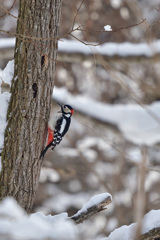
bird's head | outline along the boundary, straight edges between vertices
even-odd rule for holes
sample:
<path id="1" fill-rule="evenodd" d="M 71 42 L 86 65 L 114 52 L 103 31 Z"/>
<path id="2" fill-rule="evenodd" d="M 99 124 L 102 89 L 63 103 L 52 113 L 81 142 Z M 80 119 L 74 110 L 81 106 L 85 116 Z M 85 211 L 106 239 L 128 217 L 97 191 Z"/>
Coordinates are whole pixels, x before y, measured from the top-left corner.
<path id="1" fill-rule="evenodd" d="M 72 107 L 69 105 L 63 105 L 59 103 L 57 103 L 61 106 L 61 110 L 62 114 L 63 114 L 67 117 L 71 117 L 72 116 L 74 111 Z"/>

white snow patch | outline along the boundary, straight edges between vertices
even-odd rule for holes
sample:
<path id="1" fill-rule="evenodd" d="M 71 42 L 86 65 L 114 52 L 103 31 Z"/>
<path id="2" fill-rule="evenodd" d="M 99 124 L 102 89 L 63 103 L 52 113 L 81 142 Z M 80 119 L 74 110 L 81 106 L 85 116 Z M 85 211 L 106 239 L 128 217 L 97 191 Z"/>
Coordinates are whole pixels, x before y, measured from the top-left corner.
<path id="1" fill-rule="evenodd" d="M 110 25 L 105 25 L 107 26 L 104 26 L 105 31 L 112 31 L 112 29 Z"/>
<path id="2" fill-rule="evenodd" d="M 71 239 L 79 239 L 77 235 L 77 229 L 73 222 L 68 219 L 68 214 L 64 213 L 54 216 L 50 215 L 46 216 L 42 213 L 37 213 L 29 215 L 25 214 L 24 210 L 16 203 L 16 201 L 10 198 L 6 198 L 8 199 L 4 199 L 0 205 L 0 235 L 6 236 L 9 238 L 25 240 L 28 239 L 38 240 L 45 239 L 60 239 L 64 240 Z"/>
<path id="3" fill-rule="evenodd" d="M 0 41 L 0 48 L 7 48 L 14 47 L 15 46 L 16 38 L 1 38 Z"/>
<path id="4" fill-rule="evenodd" d="M 9 84 L 11 87 L 11 81 L 13 77 L 14 67 L 14 61 L 12 60 L 13 61 L 9 61 L 6 67 L 3 71 L 1 69 L 0 72 L 0 102 L 1 106 L 0 111 L 0 151 L 2 150 L 4 143 L 4 132 L 7 124 L 6 119 L 7 112 L 11 94 L 7 92 L 1 92 L 1 85 L 3 82 Z"/>
<path id="5" fill-rule="evenodd" d="M 25 212 L 17 203 L 13 198 L 7 197 L 1 202 L 0 207 L 0 219 L 1 217 L 1 216 L 6 217 L 8 217 L 12 219 L 20 219 L 25 216 Z"/>
<path id="6" fill-rule="evenodd" d="M 143 234 L 149 231 L 154 228 L 160 227 L 160 210 L 152 210 L 144 216 L 143 223 L 142 234 Z"/>
<path id="7" fill-rule="evenodd" d="M 125 240 L 134 240 L 134 236 L 137 224 L 135 223 L 132 224 L 128 226 L 125 225 L 121 227 L 114 230 L 107 238 L 103 238 L 103 240 L 120 240 L 118 239 Z M 143 221 L 142 234 L 144 234 L 152 229 L 160 227 L 160 223 L 159 218 L 160 220 L 160 210 L 152 210 L 144 216 Z"/>
<path id="8" fill-rule="evenodd" d="M 98 155 L 96 151 L 91 149 L 86 149 L 83 153 L 82 151 L 83 156 L 89 161 L 87 162 L 92 162 L 90 163 L 95 162 L 96 159 Z"/>
<path id="9" fill-rule="evenodd" d="M 82 208 L 78 211 L 76 215 L 78 215 L 82 213 L 87 211 L 87 209 L 92 208 L 90 207 L 96 206 L 106 199 L 107 198 L 109 197 L 112 198 L 110 194 L 108 193 L 100 193 L 102 194 L 98 194 L 90 198 L 90 199 L 87 203 L 83 204 Z"/>
<path id="10" fill-rule="evenodd" d="M 152 171 L 148 172 L 148 173 L 145 180 L 145 189 L 148 193 L 150 191 L 152 187 L 156 182 L 160 182 L 160 173 L 155 171 Z"/>
<path id="11" fill-rule="evenodd" d="M 118 220 L 114 217 L 113 217 L 108 220 L 106 228 L 108 232 L 110 232 L 114 230 L 118 225 Z"/>
<path id="12" fill-rule="evenodd" d="M 62 39 L 59 42 L 58 52 L 76 52 L 86 54 L 98 54 L 110 56 L 118 55 L 126 57 L 129 56 L 144 56 L 151 57 L 156 54 L 160 54 L 160 40 L 154 41 L 150 43 L 140 43 L 136 44 L 127 42 L 121 43 L 105 43 L 101 45 L 95 46 L 88 46 L 78 41 L 72 40 Z M 14 47 L 15 45 L 15 38 L 5 39 L 1 38 L 3 39 L 0 39 L 0 48 L 10 47 Z M 111 25 L 106 25 L 105 27 L 111 31 L 111 28 L 108 27 Z M 95 45 L 97 44 L 92 42 L 93 43 L 90 44 Z"/>
<path id="13" fill-rule="evenodd" d="M 81 182 L 77 179 L 75 179 L 71 180 L 68 184 L 68 187 L 71 192 L 77 192 L 82 190 L 82 186 Z"/>
<path id="14" fill-rule="evenodd" d="M 39 181 L 42 182 L 46 182 L 47 180 L 53 182 L 58 182 L 60 179 L 60 177 L 56 170 L 50 168 L 42 167 L 40 174 L 40 178 Z"/>
<path id="15" fill-rule="evenodd" d="M 109 236 L 109 237 L 102 239 L 105 240 L 134 240 L 135 230 L 136 224 L 132 224 L 128 226 L 127 225 L 123 225 L 123 226 L 114 230 Z"/>
<path id="16" fill-rule="evenodd" d="M 4 70 L 0 70 L 0 85 L 2 84 L 2 80 L 3 81 L 11 86 L 11 82 L 13 77 L 14 71 L 14 60 L 10 61 L 9 61 L 6 66 Z"/>
<path id="17" fill-rule="evenodd" d="M 77 157 L 80 155 L 80 154 L 78 150 L 74 148 L 62 148 L 58 149 L 57 147 L 57 150 L 56 150 L 59 155 L 66 157 L 74 157 L 72 158 Z"/>
<path id="18" fill-rule="evenodd" d="M 142 158 L 142 156 L 141 149 L 139 148 L 134 147 L 130 149 L 127 151 L 127 154 L 130 159 L 136 163 L 137 163 L 141 162 Z"/>

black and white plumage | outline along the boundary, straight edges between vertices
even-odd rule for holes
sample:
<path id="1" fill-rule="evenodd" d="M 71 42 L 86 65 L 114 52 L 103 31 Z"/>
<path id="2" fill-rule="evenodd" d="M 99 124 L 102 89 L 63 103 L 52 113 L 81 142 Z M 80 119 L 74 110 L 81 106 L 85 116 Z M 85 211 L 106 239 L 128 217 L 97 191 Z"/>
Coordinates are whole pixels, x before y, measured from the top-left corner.
<path id="1" fill-rule="evenodd" d="M 47 145 L 44 150 L 43 150 L 41 154 L 41 158 L 43 158 L 48 149 L 51 147 L 52 150 L 60 143 L 63 137 L 67 132 L 70 126 L 71 121 L 71 117 L 73 114 L 73 108 L 69 105 L 62 105 L 58 103 L 61 107 L 61 111 L 58 112 L 55 119 L 54 120 L 53 124 L 52 122 L 52 127 L 48 127 L 48 136 Z"/>

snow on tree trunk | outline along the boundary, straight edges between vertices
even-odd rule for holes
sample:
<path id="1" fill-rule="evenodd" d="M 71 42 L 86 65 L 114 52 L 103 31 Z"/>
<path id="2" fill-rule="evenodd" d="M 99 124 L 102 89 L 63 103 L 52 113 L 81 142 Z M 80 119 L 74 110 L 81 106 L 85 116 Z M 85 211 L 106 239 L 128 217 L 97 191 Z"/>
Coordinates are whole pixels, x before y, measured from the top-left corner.
<path id="1" fill-rule="evenodd" d="M 47 123 L 49 118 L 51 102 L 51 98 L 53 90 L 55 71 L 55 66 L 57 47 L 57 41 L 60 18 L 61 0 L 41 0 L 37 1 L 33 0 L 20 0 L 19 13 L 17 27 L 17 35 L 15 51 L 15 60 L 14 75 L 11 87 L 11 98 L 8 110 L 7 117 L 8 124 L 5 133 L 4 148 L 2 154 L 2 168 L 0 176 L 0 198 L 2 199 L 6 196 L 12 196 L 18 201 L 20 205 L 28 211 L 31 211 L 32 206 L 38 184 L 40 170 L 42 162 L 39 158 L 44 145 L 45 140 Z"/>

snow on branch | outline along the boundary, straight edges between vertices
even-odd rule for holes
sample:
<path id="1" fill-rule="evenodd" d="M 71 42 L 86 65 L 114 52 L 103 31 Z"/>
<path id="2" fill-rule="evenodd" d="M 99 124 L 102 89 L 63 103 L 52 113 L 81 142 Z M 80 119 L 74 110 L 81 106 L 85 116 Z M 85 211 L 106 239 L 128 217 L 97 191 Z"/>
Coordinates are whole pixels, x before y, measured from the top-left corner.
<path id="1" fill-rule="evenodd" d="M 134 143 L 139 144 L 153 145 L 160 141 L 160 102 L 158 101 L 151 104 L 142 108 L 139 104 L 117 104 L 111 105 L 96 101 L 88 97 L 81 95 L 73 95 L 68 92 L 66 88 L 59 88 L 55 87 L 53 93 L 53 99 L 59 102 L 63 103 L 72 104 L 73 108 L 81 113 L 96 119 L 110 125 L 118 128 L 124 136 L 125 138 Z M 153 118 L 154 113 L 157 117 L 157 119 Z"/>
<path id="2" fill-rule="evenodd" d="M 89 218 L 95 214 L 106 209 L 106 206 L 112 202 L 112 198 L 110 194 L 108 193 L 101 193 L 103 194 L 99 194 L 92 197 L 87 203 L 83 204 L 82 208 L 74 215 L 70 218 L 73 220 L 78 224 L 83 222 L 85 220 Z"/>
<path id="3" fill-rule="evenodd" d="M 102 60 L 109 60 L 113 60 L 118 61 L 125 58 L 126 59 L 132 61 L 144 61 L 152 58 L 153 60 L 155 57 L 155 61 L 159 60 L 160 46 L 160 40 L 155 41 L 151 43 L 136 43 L 138 44 L 128 42 L 120 43 L 114 43 L 112 42 L 108 43 L 104 43 L 100 45 L 95 45 L 98 43 L 93 43 L 85 42 L 85 43 L 74 40 L 61 39 L 59 42 L 58 52 L 58 56 L 57 60 L 59 61 L 70 62 L 80 62 L 84 60 L 88 60 L 92 62 L 95 62 L 95 56 L 96 58 L 96 62 L 100 64 Z M 7 39 L 3 38 L 1 39 L 0 40 L 0 49 L 13 48 L 14 48 L 15 44 L 15 38 L 11 38 Z M 104 58 L 102 59 L 100 57 L 100 56 Z"/>
<path id="4" fill-rule="evenodd" d="M 156 240 L 160 239 L 160 227 L 158 228 L 154 228 L 150 230 L 150 231 L 146 233 L 141 235 L 140 238 L 140 240 L 149 240 L 158 239 Z"/>
<path id="5" fill-rule="evenodd" d="M 105 31 L 112 31 L 112 29 L 110 25 L 105 25 L 107 26 L 104 26 Z"/>
<path id="6" fill-rule="evenodd" d="M 152 210 L 144 216 L 142 220 L 142 223 L 141 234 L 138 239 L 141 240 L 148 240 L 159 239 L 160 237 L 160 220 L 159 222 L 160 216 L 160 210 Z M 133 223 L 129 225 L 124 225 L 116 229 L 112 232 L 111 232 L 109 236 L 103 239 L 104 240 L 127 240 L 125 239 L 135 240 L 136 229 L 137 227 L 137 223 Z"/>

